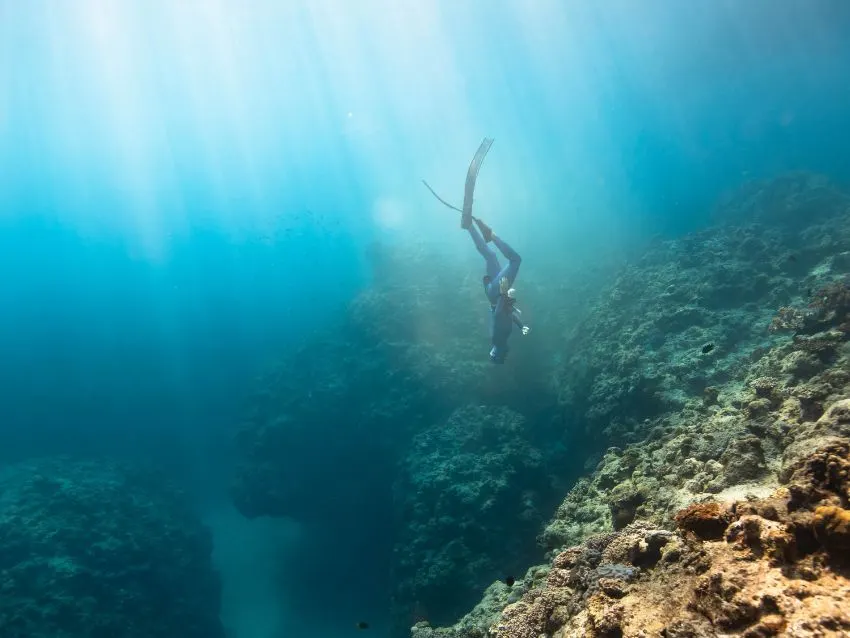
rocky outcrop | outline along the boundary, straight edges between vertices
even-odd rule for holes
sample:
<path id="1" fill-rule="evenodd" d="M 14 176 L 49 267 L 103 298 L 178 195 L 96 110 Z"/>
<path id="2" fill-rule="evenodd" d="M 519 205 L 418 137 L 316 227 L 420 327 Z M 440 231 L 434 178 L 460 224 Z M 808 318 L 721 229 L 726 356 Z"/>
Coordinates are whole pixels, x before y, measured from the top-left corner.
<path id="1" fill-rule="evenodd" d="M 778 308 L 799 304 L 850 271 L 850 198 L 819 175 L 789 174 L 770 181 L 747 184 L 717 211 L 719 224 L 675 240 L 655 242 L 638 260 L 624 268 L 610 291 L 605 293 L 564 344 L 565 355 L 555 380 L 564 403 L 584 415 L 584 426 L 608 445 L 640 440 L 649 433 L 644 421 L 682 410 L 693 395 L 711 395 L 714 387 L 744 375 L 752 359 L 779 341 L 768 329 Z M 808 351 L 829 347 L 833 337 L 826 335 L 808 345 Z M 800 369 L 811 363 L 808 356 L 794 364 Z M 800 319 L 789 315 L 784 321 L 792 324 Z"/>
<path id="2" fill-rule="evenodd" d="M 564 405 L 582 408 L 584 426 L 594 430 L 597 441 L 611 446 L 573 487 L 539 537 L 551 562 L 531 568 L 513 590 L 492 583 L 478 607 L 454 626 L 437 629 L 423 622 L 414 627 L 414 636 L 583 636 L 850 635 L 846 614 L 848 586 L 844 555 L 847 545 L 847 443 L 850 438 L 850 257 L 850 199 L 822 180 L 806 175 L 794 175 L 746 189 L 720 212 L 727 217 L 720 226 L 676 241 L 659 243 L 627 271 L 578 329 L 558 380 Z M 628 550 L 605 562 L 608 547 L 632 547 Z"/>
<path id="3" fill-rule="evenodd" d="M 559 476 L 575 474 L 574 464 L 562 462 L 567 454 L 581 454 L 566 445 L 539 447 L 564 435 L 562 417 L 549 384 L 552 358 L 541 354 L 547 342 L 517 335 L 508 366 L 494 366 L 488 359 L 488 305 L 481 286 L 482 263 L 476 253 L 468 263 L 446 263 L 444 257 L 407 248 L 401 250 L 382 249 L 375 252 L 375 284 L 356 296 L 337 325 L 321 332 L 259 379 L 236 436 L 238 456 L 231 492 L 234 504 L 245 517 L 287 516 L 333 531 L 345 520 L 346 538 L 376 551 L 371 555 L 346 555 L 346 570 L 363 572 L 387 563 L 394 576 L 393 615 L 398 621 L 396 635 L 404 635 L 421 608 L 431 616 L 454 619 L 470 607 L 490 579 L 539 559 L 534 535 L 558 499 L 548 486 Z M 575 296 L 559 295 L 552 298 L 528 276 L 521 289 L 523 303 L 537 310 L 533 324 L 543 334 L 564 320 L 558 303 L 585 308 Z M 397 539 L 391 556 L 383 544 L 365 539 Z M 319 554 L 313 561 L 320 571 L 331 558 Z"/>
<path id="4" fill-rule="evenodd" d="M 434 629 L 424 622 L 413 627 L 413 637 L 500 638 L 585 638 L 660 636 L 667 638 L 737 636 L 837 636 L 850 634 L 850 579 L 847 546 L 847 520 L 850 492 L 850 441 L 844 440 L 826 446 L 793 463 L 788 483 L 766 498 L 694 505 L 674 516 L 679 526 L 673 530 L 659 529 L 645 523 L 633 523 L 618 532 L 593 536 L 557 554 L 548 565 L 530 569 L 518 590 L 522 593 L 516 601 L 491 596 L 495 609 L 489 615 L 477 613 L 477 625 L 468 619 L 454 628 Z"/>
<path id="5" fill-rule="evenodd" d="M 44 459 L 6 467 L 0 473 L 0 633 L 6 638 L 108 637 L 147 638 L 154 636 L 183 636 L 187 638 L 225 638 L 219 619 L 220 583 L 211 563 L 212 537 L 179 493 L 150 472 L 108 464 L 57 459 Z"/>
<path id="6" fill-rule="evenodd" d="M 451 622 L 468 610 L 491 581 L 523 570 L 537 555 L 534 537 L 552 504 L 554 493 L 542 453 L 528 441 L 528 425 L 521 415 L 505 408 L 466 406 L 455 411 L 448 420 L 423 431 L 414 438 L 395 489 L 400 535 L 395 551 L 395 606 L 401 613 L 417 608 L 432 610 L 431 619 Z"/>

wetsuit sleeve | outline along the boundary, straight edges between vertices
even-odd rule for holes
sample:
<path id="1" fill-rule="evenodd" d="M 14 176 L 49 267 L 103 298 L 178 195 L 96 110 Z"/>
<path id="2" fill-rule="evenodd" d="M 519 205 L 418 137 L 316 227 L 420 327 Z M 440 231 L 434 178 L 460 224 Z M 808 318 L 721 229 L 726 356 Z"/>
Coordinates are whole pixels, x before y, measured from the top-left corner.
<path id="1" fill-rule="evenodd" d="M 514 323 L 519 327 L 523 329 L 524 325 L 521 319 L 516 312 L 512 312 L 512 316 Z"/>

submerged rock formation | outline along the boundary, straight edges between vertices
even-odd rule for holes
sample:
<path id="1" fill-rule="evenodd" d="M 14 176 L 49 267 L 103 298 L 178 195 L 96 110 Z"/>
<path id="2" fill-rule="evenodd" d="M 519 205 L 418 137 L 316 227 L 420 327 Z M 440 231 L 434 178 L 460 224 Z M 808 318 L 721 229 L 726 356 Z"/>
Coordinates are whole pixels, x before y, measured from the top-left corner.
<path id="1" fill-rule="evenodd" d="M 845 542 L 847 503 L 834 495 L 794 506 L 801 468 L 818 448 L 835 457 L 848 436 L 850 293 L 850 197 L 818 176 L 794 174 L 745 186 L 719 208 L 715 226 L 675 240 L 657 241 L 599 291 L 597 299 L 560 294 L 526 276 L 522 288 L 548 336 L 545 345 L 533 338 L 514 351 L 510 365 L 494 369 L 486 359 L 486 321 L 479 281 L 470 274 L 458 292 L 456 266 L 442 268 L 429 253 L 376 254 L 376 284 L 352 302 L 340 327 L 320 335 L 265 376 L 238 435 L 240 465 L 233 489 L 234 503 L 247 516 L 292 516 L 333 528 L 341 521 L 357 521 L 362 533 L 386 533 L 395 549 L 389 560 L 398 636 L 423 616 L 414 633 L 424 636 L 611 636 L 808 635 L 842 635 L 842 615 L 829 620 L 829 606 L 843 604 L 844 571 L 835 561 Z M 495 580 L 532 561 L 534 535 L 550 564 L 534 567 L 511 587 Z M 547 490 L 567 484 L 572 488 L 547 523 Z M 484 600 L 452 628 L 432 628 L 450 622 L 484 588 Z M 823 621 L 820 634 L 801 623 L 804 614 Z M 799 580 L 810 584 L 803 599 L 788 593 Z M 743 580 L 726 576 L 739 561 Z M 553 357 L 553 339 L 567 334 Z"/>
<path id="2" fill-rule="evenodd" d="M 850 199 L 822 180 L 806 175 L 794 175 L 745 189 L 721 211 L 721 225 L 680 240 L 658 244 L 637 264 L 631 266 L 578 330 L 557 382 L 564 384 L 563 404 L 581 407 L 583 422 L 607 448 L 595 468 L 575 484 L 539 538 L 551 562 L 531 569 L 513 588 L 494 582 L 479 605 L 452 627 L 434 628 L 425 621 L 413 627 L 413 636 L 536 638 L 540 636 L 850 636 L 850 573 L 847 549 L 850 461 L 850 251 Z"/>
<path id="3" fill-rule="evenodd" d="M 443 618 L 450 622 L 465 612 L 490 581 L 524 570 L 536 555 L 534 537 L 552 503 L 553 490 L 541 452 L 530 444 L 527 437 L 528 425 L 521 415 L 505 408 L 466 406 L 455 411 L 448 420 L 425 430 L 414 438 L 403 464 L 403 470 L 396 484 L 397 519 L 400 537 L 395 550 L 397 556 L 394 576 L 396 609 L 419 608 L 436 611 L 428 616 L 433 619 Z"/>
<path id="4" fill-rule="evenodd" d="M 677 526 L 672 530 L 641 522 L 632 523 L 619 532 L 595 535 L 557 554 L 548 565 L 532 568 L 514 590 L 497 583 L 489 614 L 480 609 L 452 629 L 433 629 L 423 621 L 412 628 L 414 638 L 456 637 L 537 638 L 541 636 L 588 638 L 659 636 L 666 638 L 732 636 L 837 636 L 850 634 L 850 524 L 850 439 L 827 444 L 789 466 L 788 482 L 766 498 L 750 498 L 721 505 L 714 502 L 691 505 L 676 516 Z"/>
<path id="5" fill-rule="evenodd" d="M 351 573 L 373 572 L 390 574 L 396 635 L 406 635 L 413 619 L 427 610 L 428 617 L 451 619 L 463 612 L 478 596 L 484 584 L 501 573 L 521 569 L 538 554 L 534 536 L 558 499 L 550 486 L 560 476 L 571 476 L 582 468 L 562 461 L 574 448 L 539 447 L 563 432 L 555 397 L 550 393 L 551 359 L 539 355 L 546 342 L 529 338 L 514 348 L 509 365 L 496 367 L 488 361 L 488 306 L 478 273 L 483 269 L 477 254 L 468 264 L 448 263 L 427 252 L 381 250 L 375 254 L 376 283 L 351 302 L 340 325 L 322 332 L 271 369 L 259 382 L 236 436 L 238 465 L 232 486 L 232 500 L 245 517 L 289 516 L 327 530 L 337 530 L 345 520 L 345 541 L 364 548 L 364 552 L 315 556 L 316 571 L 341 569 L 340 560 Z M 522 290 L 531 308 L 542 308 L 534 326 L 544 333 L 546 325 L 557 325 L 558 309 L 546 301 L 545 292 L 529 283 Z M 435 486 L 445 486 L 444 472 L 454 486 L 437 499 Z M 565 303 L 580 304 L 575 298 L 563 296 Z M 451 567 L 449 557 L 466 565 Z"/>
<path id="6" fill-rule="evenodd" d="M 153 636 L 182 636 L 188 638 L 225 638 L 219 619 L 220 583 L 211 563 L 212 537 L 179 493 L 151 473 L 110 464 L 56 459 L 45 459 L 4 467 L 0 473 L 0 633 L 5 638 L 149 638 Z"/>
<path id="7" fill-rule="evenodd" d="M 716 212 L 722 223 L 675 240 L 655 242 L 642 256 L 623 270 L 610 290 L 604 294 L 564 346 L 565 357 L 556 381 L 562 399 L 584 415 L 584 427 L 604 441 L 637 441 L 649 432 L 643 421 L 683 409 L 692 396 L 712 393 L 714 387 L 745 374 L 751 358 L 778 341 L 768 328 L 778 308 L 803 302 L 809 292 L 830 283 L 837 275 L 848 272 L 850 231 L 847 224 L 850 197 L 818 176 L 793 173 L 771 181 L 748 184 Z"/>
<path id="8" fill-rule="evenodd" d="M 442 262 L 430 253 L 396 253 L 386 249 L 375 254 L 376 285 L 360 293 L 347 308 L 344 322 L 321 333 L 273 367 L 260 381 L 237 434 L 240 461 L 233 487 L 233 503 L 248 517 L 265 515 L 304 518 L 330 518 L 337 501 L 361 497 L 356 481 L 338 481 L 339 476 L 369 473 L 368 468 L 387 463 L 384 485 L 393 484 L 396 460 L 403 457 L 414 434 L 445 420 L 455 409 L 472 401 L 538 409 L 545 376 L 535 367 L 535 343 L 512 353 L 512 366 L 506 366 L 495 376 L 487 355 L 487 303 L 477 279 L 458 277 L 457 264 L 438 265 Z M 334 497 L 320 500 L 317 493 Z M 458 295 L 470 300 L 459 304 Z M 304 482 L 315 487 L 304 491 Z"/>

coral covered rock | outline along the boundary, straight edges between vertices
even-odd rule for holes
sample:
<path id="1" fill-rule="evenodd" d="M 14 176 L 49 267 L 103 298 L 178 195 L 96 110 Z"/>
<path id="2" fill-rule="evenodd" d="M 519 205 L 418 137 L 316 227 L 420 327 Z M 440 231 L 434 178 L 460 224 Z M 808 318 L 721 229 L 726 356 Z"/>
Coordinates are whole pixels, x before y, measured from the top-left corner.
<path id="1" fill-rule="evenodd" d="M 761 636 L 809 637 L 850 635 L 850 578 L 841 563 L 847 537 L 847 511 L 833 505 L 799 509 L 790 485 L 765 498 L 722 505 L 691 506 L 674 517 L 690 531 L 708 529 L 705 535 L 675 533 L 635 523 L 616 533 L 593 537 L 553 558 L 547 579 L 535 581 L 519 601 L 508 605 L 492 624 L 486 636 L 504 638 L 532 638 L 603 637 L 640 638 L 648 636 L 680 637 Z M 819 494 L 821 501 L 842 497 L 847 479 L 842 475 L 828 479 L 816 471 L 823 461 L 840 454 L 843 461 L 850 460 L 839 448 L 818 450 L 798 466 L 794 485 L 808 494 Z M 429 635 L 465 636 L 448 629 Z"/>
<path id="2" fill-rule="evenodd" d="M 630 265 L 576 330 L 556 380 L 565 409 L 583 416 L 576 421 L 601 448 L 538 537 L 551 563 L 537 567 L 527 592 L 493 620 L 489 636 L 578 637 L 839 636 L 850 635 L 850 584 L 847 573 L 847 513 L 850 508 L 850 354 L 847 291 L 850 257 L 843 251 L 850 241 L 850 198 L 825 181 L 810 175 L 798 174 L 746 187 L 722 208 L 720 226 L 674 241 L 655 243 L 643 258 Z M 443 636 L 463 636 L 463 621 L 451 628 L 419 628 Z"/>
<path id="3" fill-rule="evenodd" d="M 565 353 L 556 383 L 571 390 L 560 393 L 566 403 L 583 412 L 589 433 L 607 436 L 606 445 L 620 445 L 625 436 L 640 438 L 646 433 L 645 420 L 682 409 L 690 396 L 714 404 L 721 385 L 742 372 L 751 355 L 782 341 L 785 331 L 804 330 L 809 337 L 800 341 L 798 351 L 809 356 L 790 363 L 802 372 L 823 364 L 821 359 L 834 354 L 847 335 L 849 259 L 836 259 L 837 247 L 847 245 L 849 238 L 850 197 L 819 176 L 795 172 L 769 181 L 746 184 L 717 210 L 718 225 L 678 239 L 656 242 L 635 262 L 627 266 L 564 345 Z M 811 335 L 834 328 L 836 332 L 811 339 Z"/>
<path id="4" fill-rule="evenodd" d="M 817 539 L 838 556 L 850 559 L 850 510 L 835 506 L 820 506 L 815 510 L 813 521 L 814 531 Z"/>
<path id="5" fill-rule="evenodd" d="M 543 506 L 552 500 L 552 489 L 539 452 L 528 443 L 525 418 L 507 409 L 468 406 L 456 410 L 447 421 L 436 424 L 415 437 L 396 488 L 400 515 L 400 537 L 395 551 L 396 605 L 401 610 L 417 605 L 432 610 L 441 610 L 440 616 L 453 620 L 463 613 L 493 579 L 522 570 L 535 553 L 534 534 L 544 518 Z"/>
<path id="6" fill-rule="evenodd" d="M 695 503 L 676 514 L 675 519 L 680 529 L 692 533 L 698 538 L 705 540 L 718 540 L 722 537 L 729 523 L 729 514 L 721 505 L 715 502 Z"/>
<path id="7" fill-rule="evenodd" d="M 0 472 L 0 633 L 5 638 L 149 638 L 153 636 L 182 636 L 188 638 L 224 638 L 219 619 L 220 584 L 211 564 L 212 540 L 210 535 L 177 492 L 152 474 L 112 465 L 57 459 L 47 459 L 8 467 Z"/>
<path id="8" fill-rule="evenodd" d="M 611 492 L 609 498 L 609 504 L 611 511 L 612 526 L 616 530 L 622 529 L 634 520 L 637 512 L 637 508 L 647 500 L 646 488 L 642 488 L 631 481 L 625 481 L 616 486 Z"/>

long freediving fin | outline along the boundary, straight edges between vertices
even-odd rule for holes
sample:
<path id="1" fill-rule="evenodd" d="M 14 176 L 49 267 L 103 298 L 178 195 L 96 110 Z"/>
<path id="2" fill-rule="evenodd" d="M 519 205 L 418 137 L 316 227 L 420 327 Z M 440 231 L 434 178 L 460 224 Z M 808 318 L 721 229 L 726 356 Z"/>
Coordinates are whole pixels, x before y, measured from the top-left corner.
<path id="1" fill-rule="evenodd" d="M 474 190 L 479 170 L 489 150 L 493 143 L 494 139 L 485 137 L 479 147 L 469 167 L 466 180 L 461 222 L 461 227 L 467 229 L 471 226 L 472 220 L 472 210 Z"/>
<path id="2" fill-rule="evenodd" d="M 435 198 L 447 207 L 462 213 L 461 227 L 467 229 L 471 226 L 472 220 L 472 209 L 474 189 L 478 173 L 483 162 L 494 140 L 493 138 L 484 138 L 470 164 L 466 179 L 463 209 L 459 209 L 448 202 L 438 195 L 430 185 L 423 178 L 422 181 Z"/>

